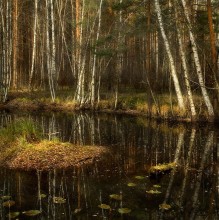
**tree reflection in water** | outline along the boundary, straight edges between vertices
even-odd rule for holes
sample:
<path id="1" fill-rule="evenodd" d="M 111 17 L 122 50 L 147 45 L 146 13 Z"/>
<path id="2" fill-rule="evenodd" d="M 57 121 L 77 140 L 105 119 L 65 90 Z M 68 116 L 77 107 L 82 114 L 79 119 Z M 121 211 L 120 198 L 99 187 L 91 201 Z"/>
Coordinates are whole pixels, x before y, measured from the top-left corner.
<path id="1" fill-rule="evenodd" d="M 112 154 L 102 162 L 96 162 L 90 166 L 69 170 L 52 170 L 47 172 L 37 171 L 28 172 L 20 171 L 11 171 L 0 168 L 0 196 L 9 196 L 17 203 L 9 209 L 13 211 L 39 210 L 43 212 L 35 218 L 40 219 L 89 219 L 93 216 L 99 219 L 121 219 L 121 215 L 118 211 L 119 208 L 129 208 L 132 212 L 123 215 L 123 219 L 172 219 L 176 218 L 187 219 L 205 218 L 218 219 L 218 187 L 219 177 L 217 161 L 217 140 L 218 132 L 216 128 L 200 127 L 202 126 L 191 127 L 187 124 L 183 125 L 172 125 L 147 120 L 143 118 L 131 116 L 116 116 L 103 114 L 97 115 L 85 113 L 79 113 L 70 115 L 54 114 L 24 115 L 10 114 L 1 114 L 1 126 L 6 126 L 9 122 L 21 117 L 30 117 L 43 126 L 44 136 L 48 138 L 58 138 L 62 140 L 83 145 L 98 145 L 107 146 Z M 178 167 L 170 172 L 153 179 L 149 178 L 148 172 L 150 167 L 157 164 L 176 162 Z M 0 205 L 0 219 L 5 219 L 10 210 Z M 159 209 L 159 205 L 164 203 L 169 204 L 172 209 L 166 211 Z M 158 187 L 159 194 L 149 194 L 145 191 L 154 190 Z M 101 204 L 110 205 L 110 210 L 97 207 Z M 117 195 L 118 200 L 109 197 L 113 194 Z M 134 187 L 129 187 L 130 183 L 134 183 Z M 29 219 L 23 215 L 22 219 Z"/>

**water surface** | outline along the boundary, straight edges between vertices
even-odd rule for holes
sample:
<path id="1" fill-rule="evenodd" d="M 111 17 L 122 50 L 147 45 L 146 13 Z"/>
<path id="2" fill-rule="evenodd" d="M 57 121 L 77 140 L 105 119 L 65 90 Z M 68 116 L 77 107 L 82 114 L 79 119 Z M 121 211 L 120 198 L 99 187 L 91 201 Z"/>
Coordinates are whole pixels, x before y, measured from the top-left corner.
<path id="1" fill-rule="evenodd" d="M 0 219 L 6 219 L 9 212 L 33 210 L 41 210 L 41 214 L 34 217 L 26 217 L 23 213 L 15 219 L 48 219 L 61 220 L 76 219 L 80 220 L 93 219 L 218 219 L 219 202 L 218 198 L 219 194 L 218 145 L 218 130 L 216 126 L 206 124 L 192 127 L 188 124 L 172 124 L 149 121 L 142 117 L 117 115 L 84 113 L 64 114 L 41 113 L 35 114 L 11 114 L 2 112 L 0 116 L 0 126 L 5 126 L 12 121 L 22 117 L 31 118 L 43 127 L 44 136 L 49 139 L 58 138 L 64 141 L 82 145 L 97 145 L 106 146 L 110 151 L 108 158 L 101 163 L 75 170 L 52 170 L 48 172 L 36 172 L 12 171 L 0 168 L 0 196 L 11 196 L 11 200 L 15 201 L 15 205 L 9 208 L 3 206 L 3 200 L 0 209 Z M 179 165 L 177 169 L 163 175 L 151 176 L 148 171 L 150 167 L 161 163 L 169 163 L 174 161 Z M 122 215 L 117 211 L 122 208 L 128 208 L 132 212 Z M 164 203 L 170 205 L 170 210 L 162 210 L 159 206 Z M 97 207 L 102 203 L 110 206 L 110 210 L 105 210 Z M 63 198 L 65 203 L 54 203 L 54 197 Z M 113 194 L 117 194 L 121 200 L 116 200 L 109 197 Z M 150 194 L 151 190 L 158 194 Z"/>

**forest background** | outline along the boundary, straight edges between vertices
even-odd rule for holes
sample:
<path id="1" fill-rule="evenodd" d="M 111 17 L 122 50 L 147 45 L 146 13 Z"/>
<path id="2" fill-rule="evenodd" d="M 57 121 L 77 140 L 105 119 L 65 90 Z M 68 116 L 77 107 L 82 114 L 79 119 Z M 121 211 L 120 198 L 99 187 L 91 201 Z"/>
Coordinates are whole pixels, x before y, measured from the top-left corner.
<path id="1" fill-rule="evenodd" d="M 71 109 L 118 110 L 123 111 L 143 113 L 150 117 L 173 119 L 184 119 L 192 121 L 203 120 L 213 121 L 218 119 L 219 89 L 219 60 L 218 56 L 219 40 L 219 2 L 214 0 L 91 0 L 6 0 L 0 2 L 0 89 L 1 101 L 5 106 L 9 103 L 23 108 L 25 103 L 30 107 L 37 103 L 39 104 L 64 105 Z"/>

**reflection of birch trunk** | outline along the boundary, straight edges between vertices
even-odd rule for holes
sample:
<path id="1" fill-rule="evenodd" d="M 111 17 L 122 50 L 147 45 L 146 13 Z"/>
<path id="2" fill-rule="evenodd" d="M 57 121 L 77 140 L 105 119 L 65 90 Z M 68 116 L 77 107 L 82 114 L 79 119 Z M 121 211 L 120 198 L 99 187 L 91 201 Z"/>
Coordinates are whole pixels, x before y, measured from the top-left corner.
<path id="1" fill-rule="evenodd" d="M 53 113 L 52 117 L 49 122 L 49 131 L 48 132 L 49 140 L 51 140 L 55 138 L 56 138 L 57 133 L 56 130 L 56 123 L 55 116 Z"/>
<path id="2" fill-rule="evenodd" d="M 202 177 L 205 164 L 207 157 L 210 153 L 212 149 L 211 148 L 213 144 L 214 134 L 214 132 L 212 131 L 210 131 L 205 145 L 199 170 L 199 174 L 198 174 L 195 187 L 195 191 L 192 200 L 192 205 L 193 211 L 192 211 L 190 219 L 195 219 L 196 208 L 199 193 L 201 184 Z"/>
<path id="3" fill-rule="evenodd" d="M 178 143 L 176 148 L 174 160 L 174 163 L 178 164 L 179 159 L 181 151 L 182 146 L 184 141 L 184 132 L 181 132 L 179 135 L 178 139 Z M 166 193 L 165 198 L 163 203 L 167 203 L 169 198 L 170 194 L 172 188 L 175 175 L 176 171 L 177 170 L 173 170 L 171 173 L 171 175 L 168 187 L 166 191 Z"/>
<path id="4" fill-rule="evenodd" d="M 42 204 L 41 189 L 41 171 L 37 171 L 37 181 L 38 185 L 37 183 L 38 187 L 38 194 L 39 206 L 41 207 L 39 209 L 42 213 Z"/>
<path id="5" fill-rule="evenodd" d="M 181 206 L 183 202 L 185 191 L 185 189 L 187 181 L 189 167 L 190 159 L 191 161 L 192 151 L 193 148 L 196 132 L 195 128 L 194 130 L 193 128 L 191 133 L 189 146 L 188 155 L 186 156 L 187 160 L 185 164 L 185 177 L 183 181 L 182 186 L 180 200 L 180 205 L 178 206 Z"/>
<path id="6" fill-rule="evenodd" d="M 90 133 L 91 137 L 91 145 L 95 145 L 95 124 L 94 115 L 92 115 L 90 119 L 90 124 L 89 122 L 90 126 L 90 130 L 91 134 Z"/>

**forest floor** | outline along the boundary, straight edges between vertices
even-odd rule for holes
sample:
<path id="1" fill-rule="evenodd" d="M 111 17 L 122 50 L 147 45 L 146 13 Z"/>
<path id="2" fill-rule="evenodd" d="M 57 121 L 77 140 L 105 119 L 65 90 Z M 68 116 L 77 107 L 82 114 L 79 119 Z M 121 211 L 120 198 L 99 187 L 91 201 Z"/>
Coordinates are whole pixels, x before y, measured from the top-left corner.
<path id="1" fill-rule="evenodd" d="M 57 111 L 70 112 L 80 110 L 93 110 L 98 112 L 102 112 L 126 114 L 143 115 L 149 118 L 154 118 L 163 120 L 184 121 L 191 121 L 191 116 L 188 106 L 188 101 L 185 97 L 185 101 L 187 106 L 187 110 L 183 111 L 180 110 L 177 104 L 177 100 L 175 96 L 171 94 L 159 94 L 153 97 L 148 97 L 145 92 L 128 91 L 121 92 L 118 97 L 118 103 L 115 109 L 115 101 L 114 94 L 110 93 L 102 93 L 101 96 L 100 102 L 96 104 L 95 109 L 91 109 L 89 105 L 84 105 L 81 109 L 79 106 L 74 100 L 74 94 L 73 90 L 62 90 L 57 92 L 55 102 L 52 102 L 49 92 L 41 91 L 22 91 L 10 92 L 8 96 L 8 101 L 4 104 L 0 105 L 0 109 L 20 109 L 28 111 Z M 208 120 L 205 106 L 200 96 L 194 96 L 194 101 L 196 104 L 196 108 L 198 116 L 198 121 L 206 121 Z"/>

